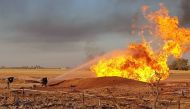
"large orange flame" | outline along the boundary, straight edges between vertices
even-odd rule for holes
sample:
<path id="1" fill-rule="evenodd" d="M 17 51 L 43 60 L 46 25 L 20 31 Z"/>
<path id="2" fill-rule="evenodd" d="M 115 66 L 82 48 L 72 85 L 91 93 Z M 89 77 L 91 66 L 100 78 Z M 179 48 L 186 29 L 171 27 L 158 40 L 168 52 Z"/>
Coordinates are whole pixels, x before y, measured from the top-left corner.
<path id="1" fill-rule="evenodd" d="M 184 52 L 188 50 L 188 46 L 190 45 L 190 29 L 188 28 L 179 27 L 179 22 L 178 17 L 174 16 L 174 17 L 169 16 L 169 14 L 167 8 L 162 4 L 160 4 L 160 8 L 159 10 L 154 12 L 150 12 L 149 14 L 146 14 L 147 11 L 144 11 L 145 17 L 149 22 L 153 24 L 153 28 L 152 32 L 154 32 L 154 35 L 161 37 L 164 42 L 163 49 L 163 51 L 169 55 L 171 54 L 174 56 L 179 58 Z"/>
<path id="2" fill-rule="evenodd" d="M 147 12 L 149 11 L 149 7 L 147 6 L 143 6 L 142 10 L 144 14 L 145 17 L 149 23 L 150 28 L 149 32 L 155 36 L 156 36 L 160 37 L 163 41 L 163 43 L 159 52 L 157 52 L 153 51 L 149 43 L 147 43 L 144 39 L 142 43 L 136 44 L 131 44 L 125 51 L 125 52 L 119 54 L 119 55 L 105 59 L 100 60 L 96 65 L 91 66 L 91 70 L 96 73 L 97 77 L 108 76 L 117 76 L 132 79 L 141 81 L 146 82 L 153 82 L 159 79 L 164 80 L 162 79 L 166 79 L 169 75 L 169 69 L 167 64 L 167 60 L 170 55 L 172 55 L 177 58 L 181 57 L 183 53 L 187 50 L 189 45 L 190 45 L 190 29 L 183 28 L 179 26 L 178 18 L 169 16 L 167 8 L 162 4 L 160 4 L 160 9 L 156 11 L 152 12 Z"/>

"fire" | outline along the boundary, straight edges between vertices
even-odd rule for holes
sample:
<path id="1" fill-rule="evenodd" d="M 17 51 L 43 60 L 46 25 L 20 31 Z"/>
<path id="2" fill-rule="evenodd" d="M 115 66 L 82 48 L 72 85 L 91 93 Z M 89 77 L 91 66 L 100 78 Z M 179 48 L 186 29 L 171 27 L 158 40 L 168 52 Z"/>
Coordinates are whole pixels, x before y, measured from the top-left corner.
<path id="1" fill-rule="evenodd" d="M 190 46 L 190 28 L 184 28 L 179 26 L 179 22 L 178 17 L 174 16 L 174 17 L 169 16 L 169 13 L 166 7 L 162 4 L 160 4 L 160 8 L 158 11 L 152 12 L 146 15 L 146 12 L 148 11 L 144 11 L 145 17 L 149 22 L 153 24 L 153 30 L 150 31 L 155 33 L 153 34 L 156 36 L 162 37 L 160 38 L 164 41 L 163 50 L 168 55 L 172 55 L 178 58 L 181 57 L 184 52 L 188 50 L 188 46 Z"/>
<path id="2" fill-rule="evenodd" d="M 91 71 L 95 72 L 97 76 L 97 77 L 108 76 L 115 76 L 132 79 L 145 82 L 153 82 L 159 79 L 164 80 L 162 79 L 166 79 L 169 75 L 169 69 L 167 63 L 167 61 L 168 57 L 172 55 L 177 58 L 180 58 L 184 52 L 185 51 L 187 50 L 189 45 L 190 45 L 190 29 L 187 29 L 179 26 L 178 18 L 169 16 L 169 13 L 166 7 L 162 4 L 160 4 L 160 9 L 156 11 L 152 12 L 147 12 L 149 11 L 149 7 L 147 6 L 143 6 L 142 10 L 145 18 L 146 18 L 149 23 L 149 30 L 150 34 L 158 37 L 163 40 L 162 44 L 163 43 L 160 47 L 159 51 L 154 51 L 150 45 L 147 41 L 143 40 L 142 43 L 134 44 L 129 45 L 125 52 L 121 53 L 117 56 L 104 59 L 102 59 L 96 64 L 91 66 Z"/>
<path id="3" fill-rule="evenodd" d="M 162 78 L 163 79 L 167 78 L 168 74 L 168 70 L 169 70 L 166 63 L 166 57 L 162 56 L 159 54 L 156 55 L 152 50 L 150 46 L 147 42 L 143 41 L 145 42 L 138 44 L 134 44 L 130 45 L 126 51 L 126 53 L 119 55 L 121 56 L 114 57 L 110 59 L 103 59 L 99 61 L 97 65 L 92 66 L 92 68 L 91 70 L 96 73 L 98 77 L 107 76 L 117 76 L 121 77 L 128 78 L 145 82 L 149 81 L 153 81 L 159 78 L 155 74 L 159 72 L 159 74 Z"/>

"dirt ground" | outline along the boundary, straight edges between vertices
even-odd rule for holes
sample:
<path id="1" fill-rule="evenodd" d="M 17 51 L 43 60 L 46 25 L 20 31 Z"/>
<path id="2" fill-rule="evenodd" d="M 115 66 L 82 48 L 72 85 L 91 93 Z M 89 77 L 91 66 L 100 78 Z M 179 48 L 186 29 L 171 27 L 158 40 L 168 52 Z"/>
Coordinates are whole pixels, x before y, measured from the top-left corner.
<path id="1" fill-rule="evenodd" d="M 49 79 L 62 75 L 67 70 L 61 69 L 0 69 L 0 109 L 9 108 L 18 108 L 23 109 L 27 108 L 40 109 L 44 108 L 53 109 L 110 109 L 152 109 L 156 107 L 158 109 L 190 109 L 190 71 L 171 71 L 169 78 L 160 82 L 159 84 L 155 83 L 154 84 L 150 84 L 132 80 L 116 77 L 106 78 L 108 77 L 96 78 L 79 78 L 67 80 L 55 85 L 44 87 L 42 87 L 40 82 L 41 78 L 46 77 Z M 14 76 L 15 78 L 14 82 L 10 84 L 10 89 L 7 89 L 7 81 L 6 77 Z"/>

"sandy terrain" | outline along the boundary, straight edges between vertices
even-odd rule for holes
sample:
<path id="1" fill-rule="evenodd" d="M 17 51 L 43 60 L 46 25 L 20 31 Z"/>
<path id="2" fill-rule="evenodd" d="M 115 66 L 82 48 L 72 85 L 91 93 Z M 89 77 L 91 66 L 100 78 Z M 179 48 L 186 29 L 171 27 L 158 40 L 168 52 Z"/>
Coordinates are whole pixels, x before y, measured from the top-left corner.
<path id="1" fill-rule="evenodd" d="M 133 86 L 138 86 L 139 88 L 139 84 L 146 84 L 138 81 L 130 80 L 122 78 L 115 77 L 109 78 L 101 77 L 103 78 L 96 78 L 95 74 L 91 72 L 88 70 L 81 70 L 73 72 L 70 72 L 73 70 L 55 69 L 0 69 L 0 78 L 1 86 L 6 86 L 6 79 L 7 77 L 14 76 L 15 78 L 15 80 L 13 84 L 12 83 L 12 87 L 19 88 L 19 87 L 30 86 L 30 88 L 33 84 L 32 81 L 36 81 L 40 82 L 41 78 L 46 77 L 48 78 L 51 83 L 51 80 L 57 77 L 63 77 L 62 82 L 59 83 L 55 82 L 55 84 L 48 84 L 52 87 L 55 87 L 50 90 L 52 90 L 62 88 L 67 88 L 71 86 L 72 85 L 76 87 L 78 89 L 83 89 L 98 88 L 108 86 L 116 86 L 114 85 L 121 86 L 126 86 L 124 85 Z M 171 72 L 169 78 L 168 78 L 165 80 L 161 81 L 161 83 L 180 82 L 190 82 L 190 71 L 169 71 Z M 39 83 L 36 85 L 40 85 Z"/>
<path id="2" fill-rule="evenodd" d="M 172 81 L 174 81 L 183 82 L 181 81 L 186 82 L 190 82 L 190 71 L 179 71 L 175 70 L 177 71 L 174 70 L 169 71 L 171 72 L 169 78 L 168 78 L 164 81 L 169 81 L 167 82 Z"/>
<path id="3" fill-rule="evenodd" d="M 68 75 L 63 75 L 71 70 L 68 71 L 60 69 L 0 69 L 0 108 L 10 107 L 13 108 L 17 107 L 21 109 L 26 108 L 32 108 L 37 109 L 41 108 L 60 109 L 68 109 L 74 107 L 77 109 L 95 109 L 106 107 L 110 107 L 110 109 L 118 109 L 116 108 L 125 109 L 145 109 L 152 108 L 157 97 L 156 93 L 158 90 L 159 94 L 156 105 L 159 109 L 166 109 L 164 108 L 172 109 L 176 109 L 179 107 L 182 109 L 189 109 L 190 105 L 190 71 L 171 71 L 171 74 L 169 78 L 165 80 L 160 82 L 158 85 L 154 84 L 150 84 L 132 80 L 116 77 L 107 77 L 95 78 L 91 75 L 86 75 L 90 71 L 84 70 L 75 72 L 79 77 L 83 76 L 80 74 L 87 76 L 83 78 L 74 78 L 78 76 Z M 43 88 L 39 82 L 42 77 L 48 77 L 51 81 L 51 79 L 60 75 L 66 78 L 58 84 L 54 84 Z M 6 89 L 7 83 L 5 78 L 10 76 L 15 76 L 15 81 L 11 85 L 11 89 Z"/>
<path id="4" fill-rule="evenodd" d="M 125 79 L 126 78 L 114 77 L 101 77 L 99 78 L 80 78 L 76 79 L 66 80 L 58 84 L 52 85 L 51 86 L 56 88 L 57 87 L 61 88 L 62 87 L 70 87 L 71 85 L 75 87 L 75 88 L 80 90 L 84 89 L 88 89 L 99 88 L 109 86 L 118 86 L 127 85 L 129 87 L 138 87 L 143 85 L 147 83 L 145 83 L 133 80 Z"/>

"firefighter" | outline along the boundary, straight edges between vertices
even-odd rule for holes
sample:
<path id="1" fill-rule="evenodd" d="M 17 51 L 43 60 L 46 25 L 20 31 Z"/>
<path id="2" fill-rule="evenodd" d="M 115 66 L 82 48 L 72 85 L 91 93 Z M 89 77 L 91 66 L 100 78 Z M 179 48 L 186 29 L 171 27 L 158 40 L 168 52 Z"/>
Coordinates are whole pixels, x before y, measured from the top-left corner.
<path id="1" fill-rule="evenodd" d="M 44 85 L 46 88 L 48 81 L 47 77 L 45 77 L 41 79 L 41 83 L 43 87 Z"/>
<path id="2" fill-rule="evenodd" d="M 8 77 L 7 80 L 7 88 L 9 89 L 10 88 L 10 84 L 14 81 L 14 77 Z"/>

